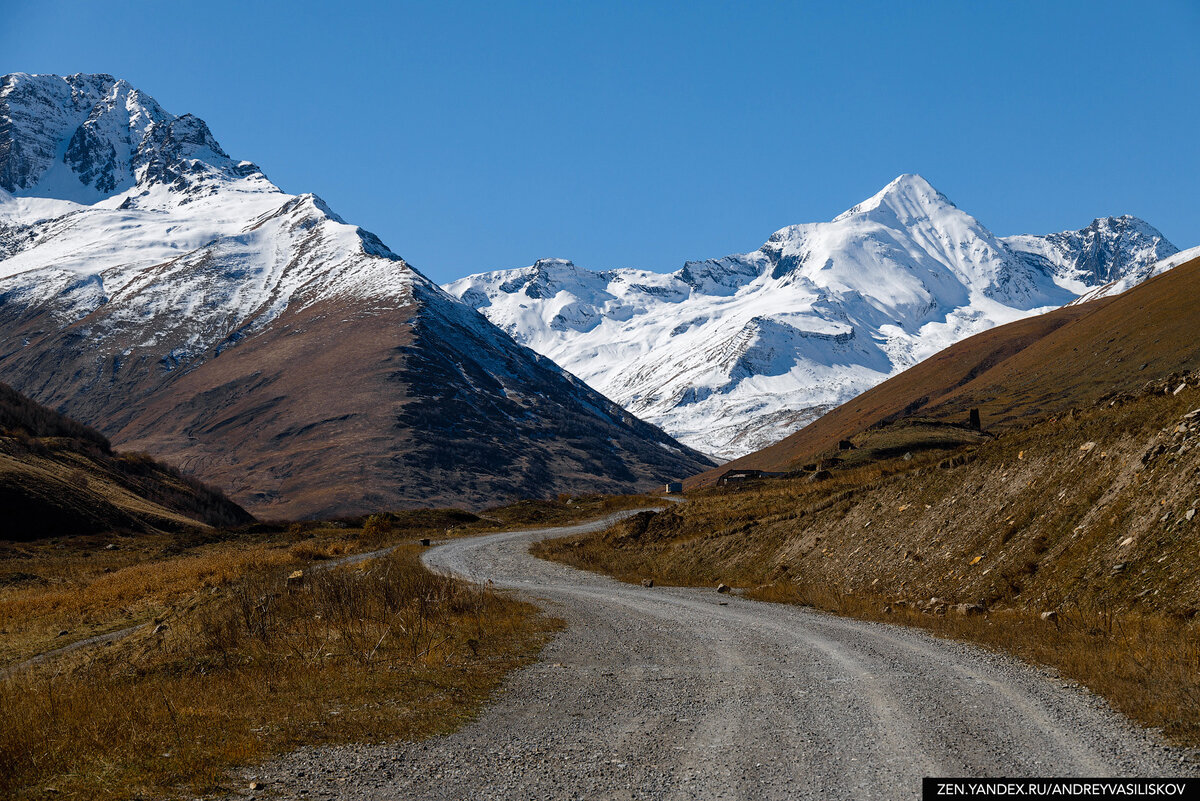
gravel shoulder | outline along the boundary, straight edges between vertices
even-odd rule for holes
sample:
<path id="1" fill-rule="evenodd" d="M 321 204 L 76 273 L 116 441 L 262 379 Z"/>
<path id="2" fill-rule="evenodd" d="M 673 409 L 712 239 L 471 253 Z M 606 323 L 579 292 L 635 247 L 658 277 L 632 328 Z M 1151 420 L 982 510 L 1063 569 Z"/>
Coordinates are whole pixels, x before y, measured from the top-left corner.
<path id="1" fill-rule="evenodd" d="M 1166 747 L 1075 685 L 1001 655 L 896 626 L 845 619 L 797 607 L 759 603 L 704 590 L 634 586 L 537 559 L 526 552 L 534 540 L 587 533 L 609 525 L 627 512 L 587 524 L 450 541 L 427 552 L 424 560 L 433 569 L 520 592 L 569 624 L 543 653 L 541 661 L 512 675 L 492 706 L 459 732 L 425 742 L 302 749 L 246 774 L 272 797 L 358 799 L 899 799 L 919 797 L 921 776 L 1180 776 L 1198 773 L 1183 751 Z"/>

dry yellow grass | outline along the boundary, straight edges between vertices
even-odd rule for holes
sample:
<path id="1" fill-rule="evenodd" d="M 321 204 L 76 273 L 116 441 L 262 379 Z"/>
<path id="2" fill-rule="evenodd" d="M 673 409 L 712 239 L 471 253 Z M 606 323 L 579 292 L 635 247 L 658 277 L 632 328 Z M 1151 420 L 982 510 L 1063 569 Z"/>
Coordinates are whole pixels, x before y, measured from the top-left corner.
<path id="1" fill-rule="evenodd" d="M 512 527 L 559 525 L 654 503 L 650 496 L 593 496 L 525 501 L 489 510 L 481 516 L 455 510 L 414 510 L 372 516 L 346 524 L 303 523 L 257 526 L 235 531 L 71 537 L 31 542 L 0 542 L 0 670 L 38 654 L 96 635 L 163 618 L 176 606 L 214 587 L 224 587 L 248 572 L 271 568 L 300 567 L 310 561 L 323 561 L 375 549 L 404 538 L 466 536 Z"/>
<path id="2" fill-rule="evenodd" d="M 69 544 L 61 550 L 43 542 L 12 547 L 14 553 L 0 560 L 0 575 L 36 576 L 0 588 L 0 668 L 39 653 L 96 634 L 159 618 L 168 613 L 172 606 L 211 588 L 225 586 L 250 571 L 301 563 L 303 559 L 292 554 L 287 543 L 217 543 L 197 548 L 184 555 L 165 554 L 162 539 L 145 537 L 129 540 L 122 550 L 108 551 L 98 542 L 92 545 Z"/>
<path id="3" fill-rule="evenodd" d="M 385 530 L 366 536 L 360 529 L 298 526 L 180 548 L 179 543 L 147 537 L 124 540 L 120 550 L 30 544 L 0 563 L 0 575 L 15 563 L 44 580 L 11 584 L 0 591 L 3 637 L 9 661 L 127 621 L 160 621 L 109 647 L 88 648 L 0 677 L 0 720 L 22 723 L 0 726 L 0 798 L 114 798 L 161 797 L 221 790 L 231 769 L 302 744 L 418 738 L 455 727 L 470 716 L 508 670 L 533 658 L 556 625 L 526 603 L 427 572 L 417 559 L 421 547 L 405 543 L 389 554 L 351 566 L 328 566 L 331 558 L 433 533 L 430 528 L 405 528 L 402 514 Z M 69 622 L 73 636 L 60 639 L 46 633 Z M 299 582 L 287 578 L 299 567 L 306 571 Z"/>

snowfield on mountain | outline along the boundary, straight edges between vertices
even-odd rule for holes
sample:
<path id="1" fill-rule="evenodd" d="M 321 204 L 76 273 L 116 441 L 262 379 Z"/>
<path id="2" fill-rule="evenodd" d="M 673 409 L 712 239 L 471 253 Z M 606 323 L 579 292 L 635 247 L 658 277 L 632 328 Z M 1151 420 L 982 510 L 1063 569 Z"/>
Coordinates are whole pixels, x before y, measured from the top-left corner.
<path id="1" fill-rule="evenodd" d="M 353 514 L 405 506 L 449 504 L 476 506 L 564 492 L 628 492 L 696 473 L 712 463 L 634 416 L 510 337 L 416 271 L 372 234 L 341 219 L 314 194 L 290 195 L 275 187 L 254 164 L 229 158 L 199 117 L 170 115 L 146 94 L 108 75 L 12 75 L 0 79 L 0 378 L 20 391 L 103 431 L 118 448 L 145 450 L 227 490 L 253 513 L 275 517 Z"/>
<path id="2" fill-rule="evenodd" d="M 544 259 L 529 267 L 472 275 L 444 286 L 521 342 L 555 361 L 625 408 L 701 451 L 728 460 L 773 443 L 843 402 L 946 347 L 987 328 L 1053 309 L 1101 287 L 1128 286 L 1147 277 L 1178 250 L 1150 225 L 1130 216 L 1097 219 L 1085 229 L 1049 235 L 999 238 L 917 175 L 901 175 L 872 197 L 829 222 L 790 226 L 775 232 L 757 252 L 686 264 L 671 275 L 632 269 L 589 271 L 561 259 Z"/>

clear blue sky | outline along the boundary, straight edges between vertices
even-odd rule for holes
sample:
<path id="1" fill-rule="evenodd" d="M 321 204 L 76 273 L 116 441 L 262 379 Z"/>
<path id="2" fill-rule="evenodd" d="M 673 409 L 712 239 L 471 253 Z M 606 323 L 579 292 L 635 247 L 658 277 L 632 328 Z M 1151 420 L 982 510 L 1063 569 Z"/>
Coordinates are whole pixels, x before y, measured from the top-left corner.
<path id="1" fill-rule="evenodd" d="M 1146 218 L 1182 248 L 1200 244 L 1200 2 L 1158 2 L 682 3 L 462 2 L 74 2 L 3 0 L 0 72 L 107 72 L 128 79 L 177 115 L 189 111 L 205 119 L 230 155 L 255 161 L 287 192 L 315 191 L 348 219 L 379 234 L 392 248 L 437 281 L 557 255 L 591 268 L 634 266 L 666 271 L 689 260 L 752 250 L 783 225 L 829 219 L 903 172 L 918 172 L 999 235 L 1079 228 L 1096 216 L 1129 212 Z"/>

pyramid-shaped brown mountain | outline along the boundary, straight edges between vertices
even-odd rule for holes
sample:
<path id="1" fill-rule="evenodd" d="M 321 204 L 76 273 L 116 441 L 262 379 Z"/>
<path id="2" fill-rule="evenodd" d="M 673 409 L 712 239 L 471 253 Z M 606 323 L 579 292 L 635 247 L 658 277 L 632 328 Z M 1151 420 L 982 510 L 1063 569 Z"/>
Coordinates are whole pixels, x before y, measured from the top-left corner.
<path id="1" fill-rule="evenodd" d="M 627 413 L 544 358 L 530 351 L 418 273 L 369 233 L 343 221 L 314 195 L 290 196 L 274 187 L 253 164 L 229 160 L 198 119 L 172 116 L 123 82 L 104 76 L 12 76 L 0 85 L 0 256 L 0 380 L 101 430 L 122 448 L 144 449 L 223 488 L 261 517 L 347 514 L 392 507 L 451 503 L 478 506 L 518 496 L 630 491 L 703 469 L 712 463 Z M 56 161 L 54 141 L 69 146 L 71 157 Z"/>

